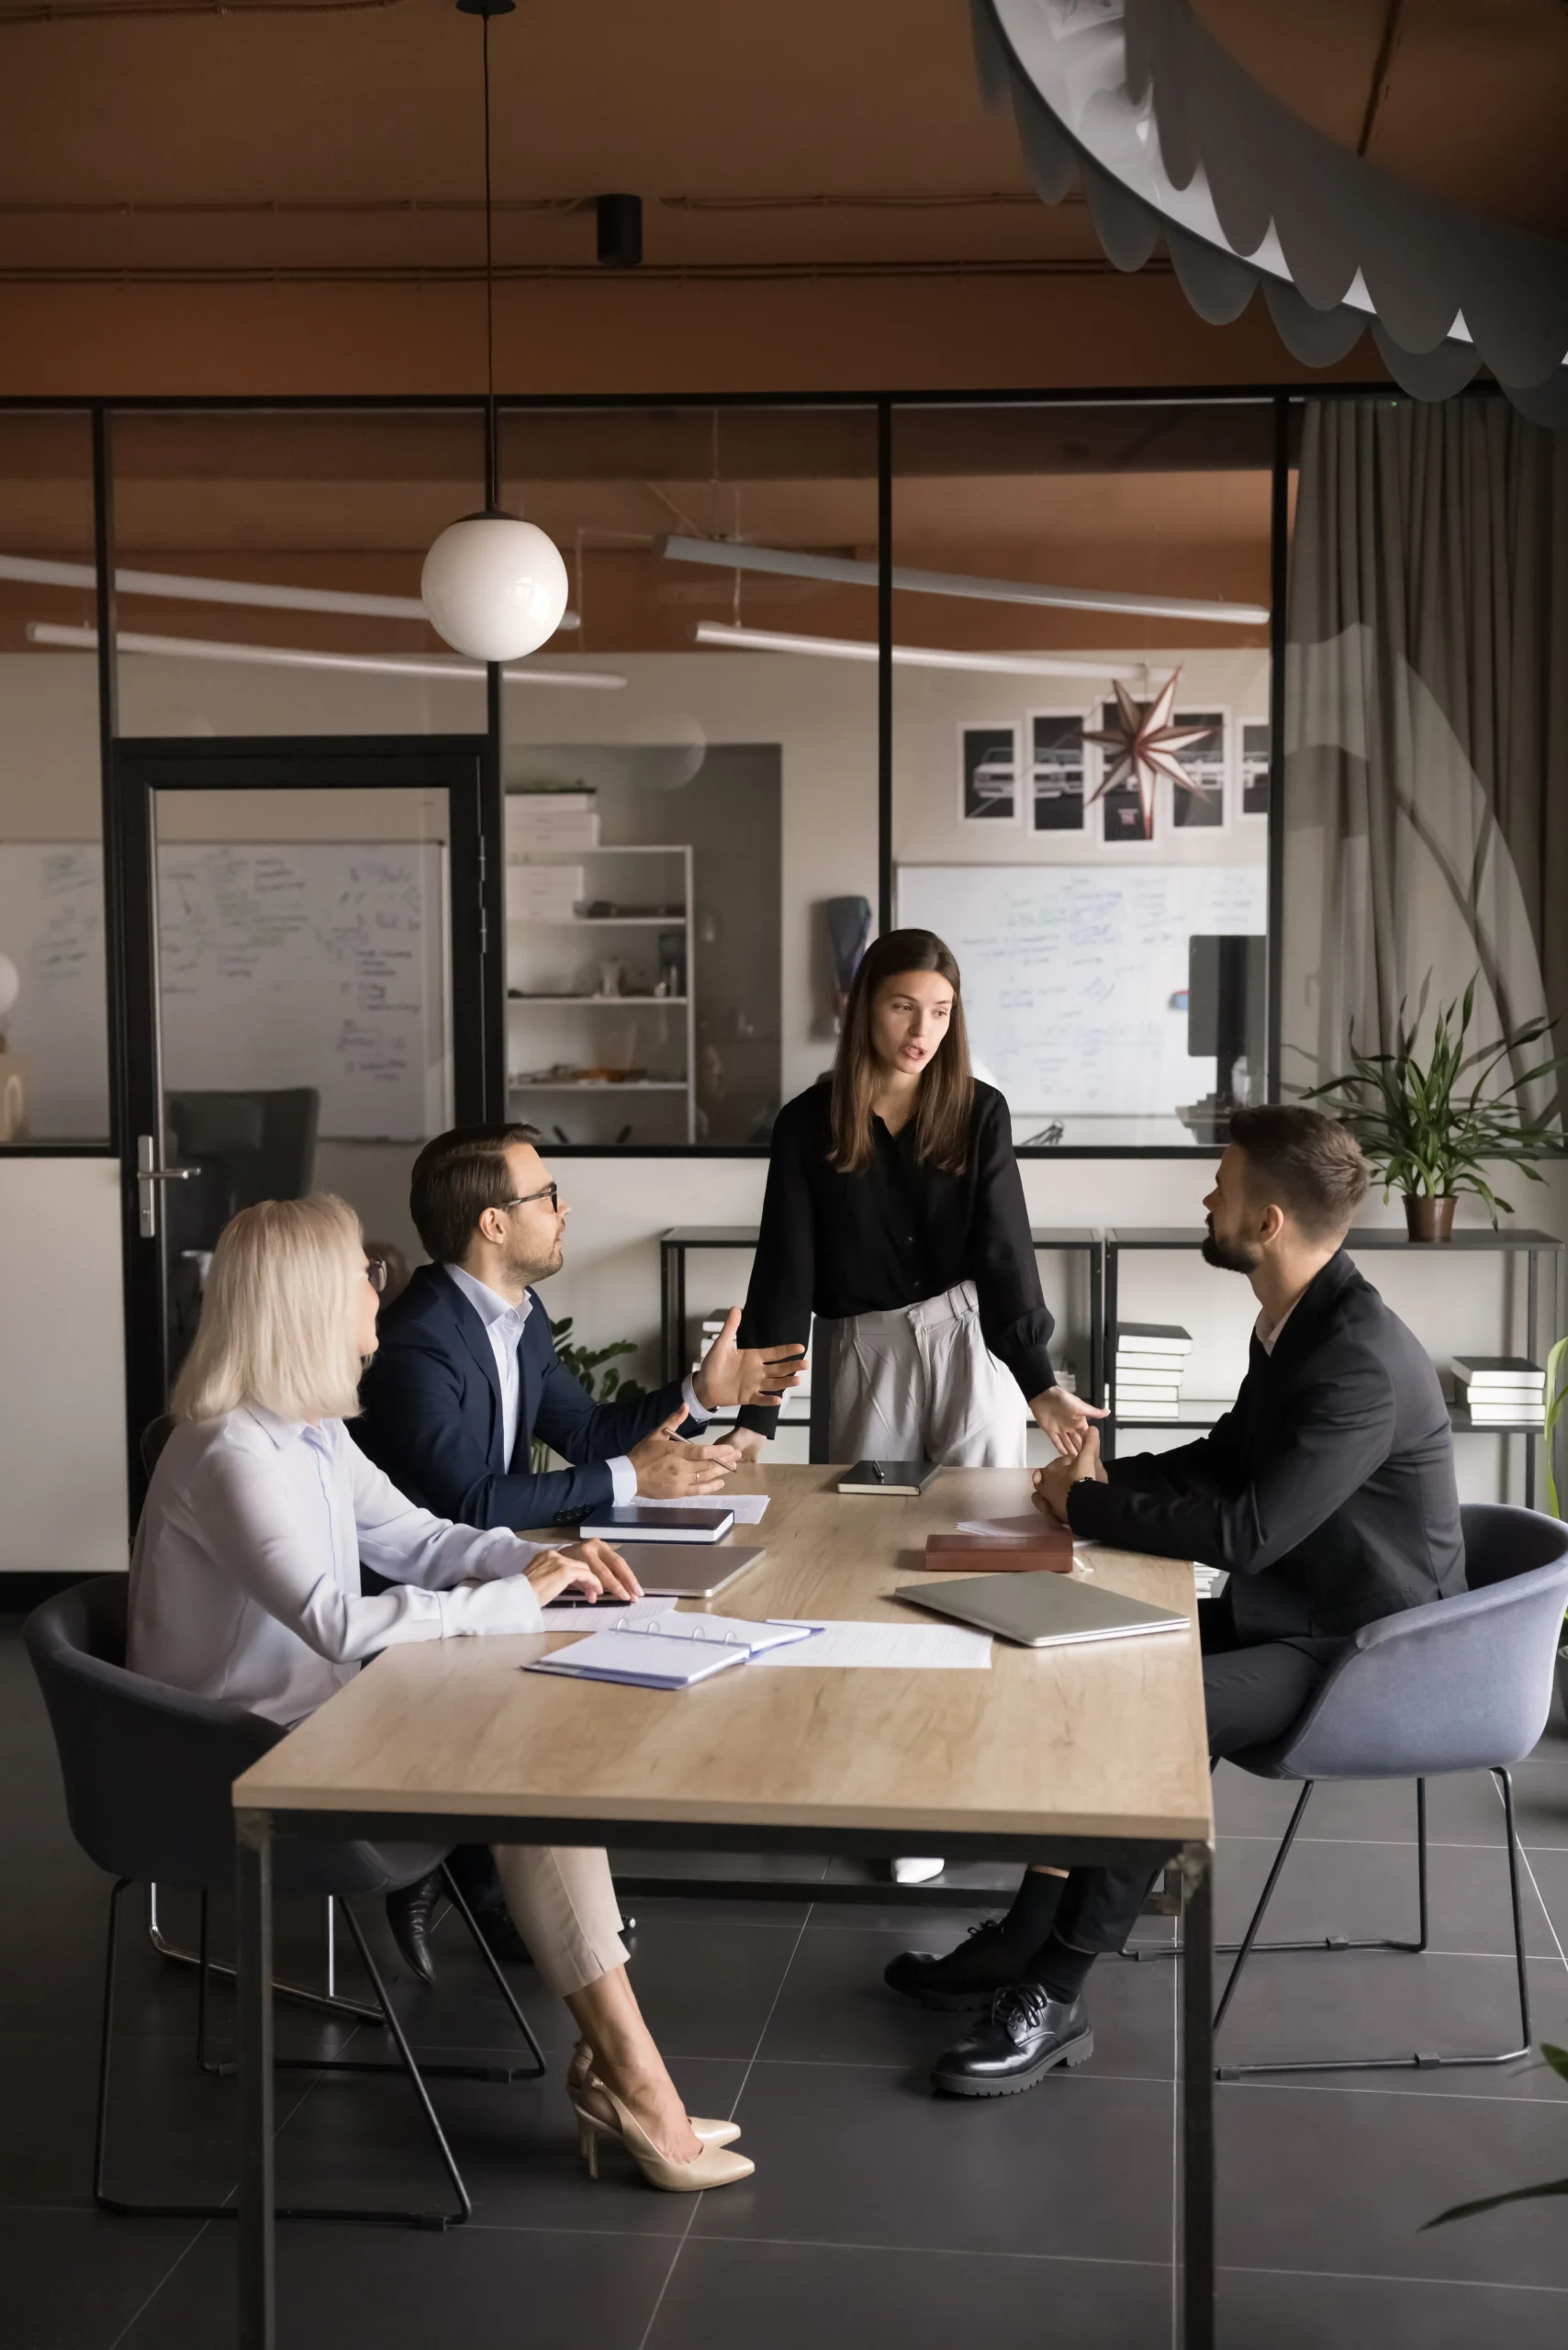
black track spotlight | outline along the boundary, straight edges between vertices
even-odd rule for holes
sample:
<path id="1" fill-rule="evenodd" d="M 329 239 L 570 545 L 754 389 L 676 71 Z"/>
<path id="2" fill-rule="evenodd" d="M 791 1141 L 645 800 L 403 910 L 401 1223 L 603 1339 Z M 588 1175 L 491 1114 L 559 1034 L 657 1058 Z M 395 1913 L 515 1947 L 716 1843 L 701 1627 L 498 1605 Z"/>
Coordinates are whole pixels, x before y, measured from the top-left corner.
<path id="1" fill-rule="evenodd" d="M 643 206 L 641 196 L 630 194 L 603 194 L 596 198 L 597 231 L 597 259 L 602 266 L 627 269 L 640 265 L 643 260 Z"/>

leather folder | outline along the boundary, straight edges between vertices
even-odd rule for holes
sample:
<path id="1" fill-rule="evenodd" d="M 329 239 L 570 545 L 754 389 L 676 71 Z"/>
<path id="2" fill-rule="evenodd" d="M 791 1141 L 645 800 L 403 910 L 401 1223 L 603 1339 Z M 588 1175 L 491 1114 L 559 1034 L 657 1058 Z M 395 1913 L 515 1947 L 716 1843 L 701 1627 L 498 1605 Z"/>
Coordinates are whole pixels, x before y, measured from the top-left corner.
<path id="1" fill-rule="evenodd" d="M 1043 1523 L 1038 1533 L 1024 1537 L 981 1537 L 955 1533 L 928 1535 L 924 1561 L 927 1569 L 941 1572 L 1070 1572 L 1074 1561 L 1070 1530 L 1052 1528 Z"/>

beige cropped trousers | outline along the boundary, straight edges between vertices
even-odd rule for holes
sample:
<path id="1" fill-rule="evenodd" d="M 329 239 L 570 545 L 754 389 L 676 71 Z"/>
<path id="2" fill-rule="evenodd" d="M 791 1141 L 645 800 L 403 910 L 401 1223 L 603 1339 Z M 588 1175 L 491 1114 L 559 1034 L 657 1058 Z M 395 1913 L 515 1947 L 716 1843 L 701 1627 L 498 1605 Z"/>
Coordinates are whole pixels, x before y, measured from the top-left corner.
<path id="1" fill-rule="evenodd" d="M 825 1382 L 829 1406 L 828 1458 L 835 1461 L 924 1459 L 947 1466 L 1022 1466 L 1026 1459 L 1026 1422 L 1016 1381 L 989 1352 L 981 1332 L 974 1286 L 965 1282 L 912 1306 L 816 1322 L 817 1376 Z"/>
<path id="2" fill-rule="evenodd" d="M 627 1963 L 628 1952 L 621 1938 L 622 1921 L 606 1853 L 602 1849 L 498 1845 L 492 1849 L 510 1914 L 550 1989 L 565 1998 Z"/>

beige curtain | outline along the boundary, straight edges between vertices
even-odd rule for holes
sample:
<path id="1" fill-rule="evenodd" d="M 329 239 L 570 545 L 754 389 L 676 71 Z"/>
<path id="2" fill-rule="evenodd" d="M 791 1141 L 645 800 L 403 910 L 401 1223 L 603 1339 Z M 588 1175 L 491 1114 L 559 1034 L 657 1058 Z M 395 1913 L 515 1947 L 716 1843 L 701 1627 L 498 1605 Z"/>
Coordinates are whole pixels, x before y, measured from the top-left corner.
<path id="1" fill-rule="evenodd" d="M 1477 1034 L 1485 1038 L 1546 1010 L 1559 1017 L 1558 1049 L 1568 1050 L 1568 436 L 1532 426 L 1496 396 L 1431 404 L 1393 397 L 1305 405 L 1292 553 L 1284 779 L 1285 888 L 1282 1018 L 1286 1091 L 1345 1066 L 1350 1035 L 1371 1048 L 1390 1046 L 1401 1002 L 1452 999 L 1479 972 Z"/>

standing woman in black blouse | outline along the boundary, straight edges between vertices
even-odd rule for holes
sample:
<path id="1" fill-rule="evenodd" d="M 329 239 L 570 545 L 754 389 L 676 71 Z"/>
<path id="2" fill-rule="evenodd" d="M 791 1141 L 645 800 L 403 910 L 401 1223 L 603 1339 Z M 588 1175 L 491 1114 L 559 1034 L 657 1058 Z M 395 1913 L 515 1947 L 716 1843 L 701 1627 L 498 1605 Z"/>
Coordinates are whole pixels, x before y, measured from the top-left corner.
<path id="1" fill-rule="evenodd" d="M 956 959 L 931 932 L 902 929 L 875 941 L 863 958 L 849 993 L 834 1074 L 785 1105 L 776 1121 L 758 1246 L 739 1337 L 741 1346 L 804 1344 L 818 1316 L 814 1376 L 827 1393 L 830 1459 L 918 1459 L 965 1466 L 1024 1464 L 1026 1431 L 1012 1382 L 1060 1454 L 1076 1455 L 1091 1418 L 1103 1416 L 1057 1385 L 1047 1349 L 1053 1324 L 1043 1299 L 1004 1098 L 971 1074 Z M 777 1409 L 743 1409 L 734 1441 L 752 1460 L 777 1427 Z"/>

